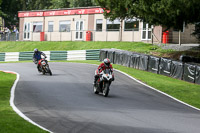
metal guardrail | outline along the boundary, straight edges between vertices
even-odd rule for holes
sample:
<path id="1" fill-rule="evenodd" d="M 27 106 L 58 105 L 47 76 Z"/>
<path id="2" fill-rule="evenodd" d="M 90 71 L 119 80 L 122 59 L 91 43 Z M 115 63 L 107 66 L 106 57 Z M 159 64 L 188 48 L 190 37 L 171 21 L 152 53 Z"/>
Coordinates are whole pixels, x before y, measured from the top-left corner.
<path id="1" fill-rule="evenodd" d="M 99 56 L 100 50 L 74 50 L 70 51 L 43 51 L 46 55 L 47 56 L 47 60 L 51 61 L 56 60 L 99 60 Z M 7 52 L 5 53 L 0 53 L 0 61 L 21 61 L 32 60 L 33 54 L 33 52 Z"/>

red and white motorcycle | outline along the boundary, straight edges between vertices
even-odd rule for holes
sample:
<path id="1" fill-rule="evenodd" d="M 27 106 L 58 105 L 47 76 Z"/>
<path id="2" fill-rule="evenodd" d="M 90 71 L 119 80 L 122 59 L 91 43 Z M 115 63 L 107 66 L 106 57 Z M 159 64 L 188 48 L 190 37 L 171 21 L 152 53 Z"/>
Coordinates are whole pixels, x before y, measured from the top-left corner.
<path id="1" fill-rule="evenodd" d="M 101 92 L 105 98 L 106 97 L 107 97 L 109 93 L 110 89 L 111 82 L 114 80 L 114 77 L 111 70 L 110 69 L 106 69 L 104 70 L 100 73 L 100 77 L 99 78 L 96 82 L 96 84 L 94 84 L 93 89 L 93 90 L 95 94 L 99 94 Z"/>

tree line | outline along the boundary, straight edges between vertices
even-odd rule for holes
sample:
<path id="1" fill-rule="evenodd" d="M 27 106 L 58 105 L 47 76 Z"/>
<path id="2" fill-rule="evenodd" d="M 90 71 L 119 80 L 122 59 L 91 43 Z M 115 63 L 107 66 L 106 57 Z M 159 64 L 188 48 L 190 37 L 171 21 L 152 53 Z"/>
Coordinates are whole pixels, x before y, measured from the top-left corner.
<path id="1" fill-rule="evenodd" d="M 95 6 L 97 5 L 95 1 L 96 0 L 0 0 L 0 15 L 5 21 L 5 26 L 8 27 L 12 25 L 18 25 L 18 11 L 36 10 L 52 9 L 65 8 L 83 7 L 91 6 Z"/>

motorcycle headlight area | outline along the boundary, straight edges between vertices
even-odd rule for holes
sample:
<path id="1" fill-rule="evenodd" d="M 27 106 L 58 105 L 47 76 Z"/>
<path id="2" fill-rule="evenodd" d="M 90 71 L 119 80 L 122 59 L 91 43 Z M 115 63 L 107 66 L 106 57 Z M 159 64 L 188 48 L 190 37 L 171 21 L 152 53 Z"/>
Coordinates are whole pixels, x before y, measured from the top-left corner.
<path id="1" fill-rule="evenodd" d="M 42 65 L 46 65 L 46 62 L 44 61 L 41 62 Z"/>

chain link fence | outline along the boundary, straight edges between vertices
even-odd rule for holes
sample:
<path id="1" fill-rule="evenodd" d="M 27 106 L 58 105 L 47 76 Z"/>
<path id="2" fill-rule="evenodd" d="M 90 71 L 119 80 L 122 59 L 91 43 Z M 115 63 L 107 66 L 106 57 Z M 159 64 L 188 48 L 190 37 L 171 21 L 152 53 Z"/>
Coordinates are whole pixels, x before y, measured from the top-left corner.
<path id="1" fill-rule="evenodd" d="M 71 30 L 63 32 L 58 31 L 50 32 L 47 31 L 43 32 L 30 32 L 32 31 L 27 32 L 21 31 L 17 34 L 13 33 L 4 34 L 0 34 L 0 40 L 3 41 L 55 41 L 115 41 L 136 42 L 143 42 L 157 44 L 197 44 L 198 40 L 192 35 L 193 31 L 192 29 L 188 29 L 183 32 L 174 31 L 170 30 L 169 32 L 164 32 L 160 29 L 154 29 L 152 33 L 152 29 L 144 29 L 140 28 L 142 29 L 137 29 L 125 31 L 124 29 L 120 30 L 113 29 L 107 30 L 79 30 L 81 31 L 75 30 Z"/>

